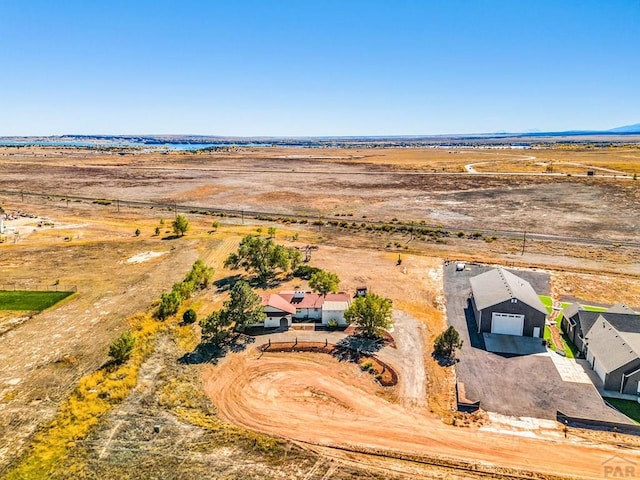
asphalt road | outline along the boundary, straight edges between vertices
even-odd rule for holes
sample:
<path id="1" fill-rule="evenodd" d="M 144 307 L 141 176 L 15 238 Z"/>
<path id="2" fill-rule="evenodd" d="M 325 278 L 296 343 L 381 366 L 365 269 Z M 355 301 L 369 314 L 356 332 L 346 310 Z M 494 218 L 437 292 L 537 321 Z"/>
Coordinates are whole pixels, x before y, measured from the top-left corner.
<path id="1" fill-rule="evenodd" d="M 484 350 L 484 342 L 478 333 L 473 311 L 468 305 L 470 290 L 469 278 L 490 269 L 490 267 L 470 265 L 462 272 L 455 271 L 455 261 L 444 267 L 444 282 L 448 322 L 458 330 L 464 342 L 463 348 L 458 353 L 459 362 L 456 366 L 457 380 L 463 383 L 467 399 L 474 401 L 480 400 L 482 409 L 510 416 L 555 419 L 557 410 L 569 415 L 600 420 L 629 423 L 628 419 L 616 411 L 606 406 L 593 385 L 583 383 L 563 382 L 549 355 L 556 353 L 538 355 L 508 356 L 491 353 Z M 539 294 L 549 294 L 549 275 L 544 272 L 518 271 L 512 272 L 529 281 Z"/>

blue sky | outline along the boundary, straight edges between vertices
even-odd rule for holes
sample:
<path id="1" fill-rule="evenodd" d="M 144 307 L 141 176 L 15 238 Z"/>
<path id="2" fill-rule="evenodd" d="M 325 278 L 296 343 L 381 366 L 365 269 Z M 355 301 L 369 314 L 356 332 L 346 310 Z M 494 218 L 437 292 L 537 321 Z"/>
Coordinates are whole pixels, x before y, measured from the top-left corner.
<path id="1" fill-rule="evenodd" d="M 603 129 L 640 122 L 640 0 L 537 0 L 359 1 L 355 0 L 173 1 L 58 1 L 0 0 L 0 135 L 125 134 L 296 135 L 406 135 L 538 130 Z"/>

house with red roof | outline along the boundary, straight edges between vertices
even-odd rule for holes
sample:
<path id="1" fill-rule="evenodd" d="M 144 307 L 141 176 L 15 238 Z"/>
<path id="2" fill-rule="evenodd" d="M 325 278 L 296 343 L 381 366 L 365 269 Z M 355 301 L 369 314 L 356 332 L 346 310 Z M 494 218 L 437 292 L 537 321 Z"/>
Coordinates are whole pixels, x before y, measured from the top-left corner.
<path id="1" fill-rule="evenodd" d="M 291 326 L 292 321 L 310 322 L 328 325 L 330 321 L 335 320 L 339 326 L 347 326 L 344 314 L 351 302 L 351 296 L 345 292 L 323 295 L 316 293 L 301 291 L 287 291 L 279 293 L 263 294 L 262 299 L 262 305 L 267 316 L 263 325 L 268 328 Z"/>
<path id="2" fill-rule="evenodd" d="M 266 316 L 264 320 L 264 327 L 269 328 L 286 327 L 290 327 L 292 322 L 292 317 L 296 312 L 296 308 L 278 294 L 264 294 L 262 297 L 262 305 Z"/>

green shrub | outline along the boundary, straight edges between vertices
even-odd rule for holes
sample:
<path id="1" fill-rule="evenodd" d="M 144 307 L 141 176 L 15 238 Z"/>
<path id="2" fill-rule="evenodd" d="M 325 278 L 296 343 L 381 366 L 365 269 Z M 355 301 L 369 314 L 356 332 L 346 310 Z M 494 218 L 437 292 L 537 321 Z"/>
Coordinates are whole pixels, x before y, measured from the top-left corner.
<path id="1" fill-rule="evenodd" d="M 369 371 L 373 369 L 373 362 L 369 361 L 365 361 L 367 362 L 363 362 L 360 366 L 361 370 L 367 372 L 365 371 Z"/>
<path id="2" fill-rule="evenodd" d="M 128 331 L 124 333 L 109 346 L 109 355 L 117 365 L 121 364 L 128 360 L 133 350 L 135 343 L 135 337 Z"/>
<path id="3" fill-rule="evenodd" d="M 188 324 L 193 324 L 197 320 L 197 316 L 196 312 L 192 309 L 189 309 L 184 312 L 183 317 L 183 323 Z"/>
<path id="4" fill-rule="evenodd" d="M 174 291 L 168 293 L 162 293 L 160 303 L 156 312 L 156 317 L 160 320 L 164 320 L 170 316 L 175 314 L 179 309 L 182 302 L 182 298 L 178 292 Z"/>
<path id="5" fill-rule="evenodd" d="M 300 265 L 294 270 L 293 275 L 298 278 L 309 280 L 313 274 L 323 271 L 319 268 L 306 265 Z"/>

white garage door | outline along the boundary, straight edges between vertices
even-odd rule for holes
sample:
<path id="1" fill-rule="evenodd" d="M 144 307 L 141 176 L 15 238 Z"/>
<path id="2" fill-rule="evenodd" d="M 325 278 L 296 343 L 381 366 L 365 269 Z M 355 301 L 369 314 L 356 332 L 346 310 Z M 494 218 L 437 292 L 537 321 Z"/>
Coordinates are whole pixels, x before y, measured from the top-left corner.
<path id="1" fill-rule="evenodd" d="M 588 349 L 587 353 L 587 357 L 586 358 L 588 363 L 593 367 L 593 354 Z"/>
<path id="2" fill-rule="evenodd" d="M 598 359 L 594 359 L 594 364 L 593 368 L 599 377 L 603 382 L 604 384 L 605 378 L 606 373 L 605 375 L 604 367 L 596 360 Z"/>
<path id="3" fill-rule="evenodd" d="M 492 315 L 491 333 L 522 336 L 524 324 L 524 315 L 516 314 L 494 313 Z"/>

